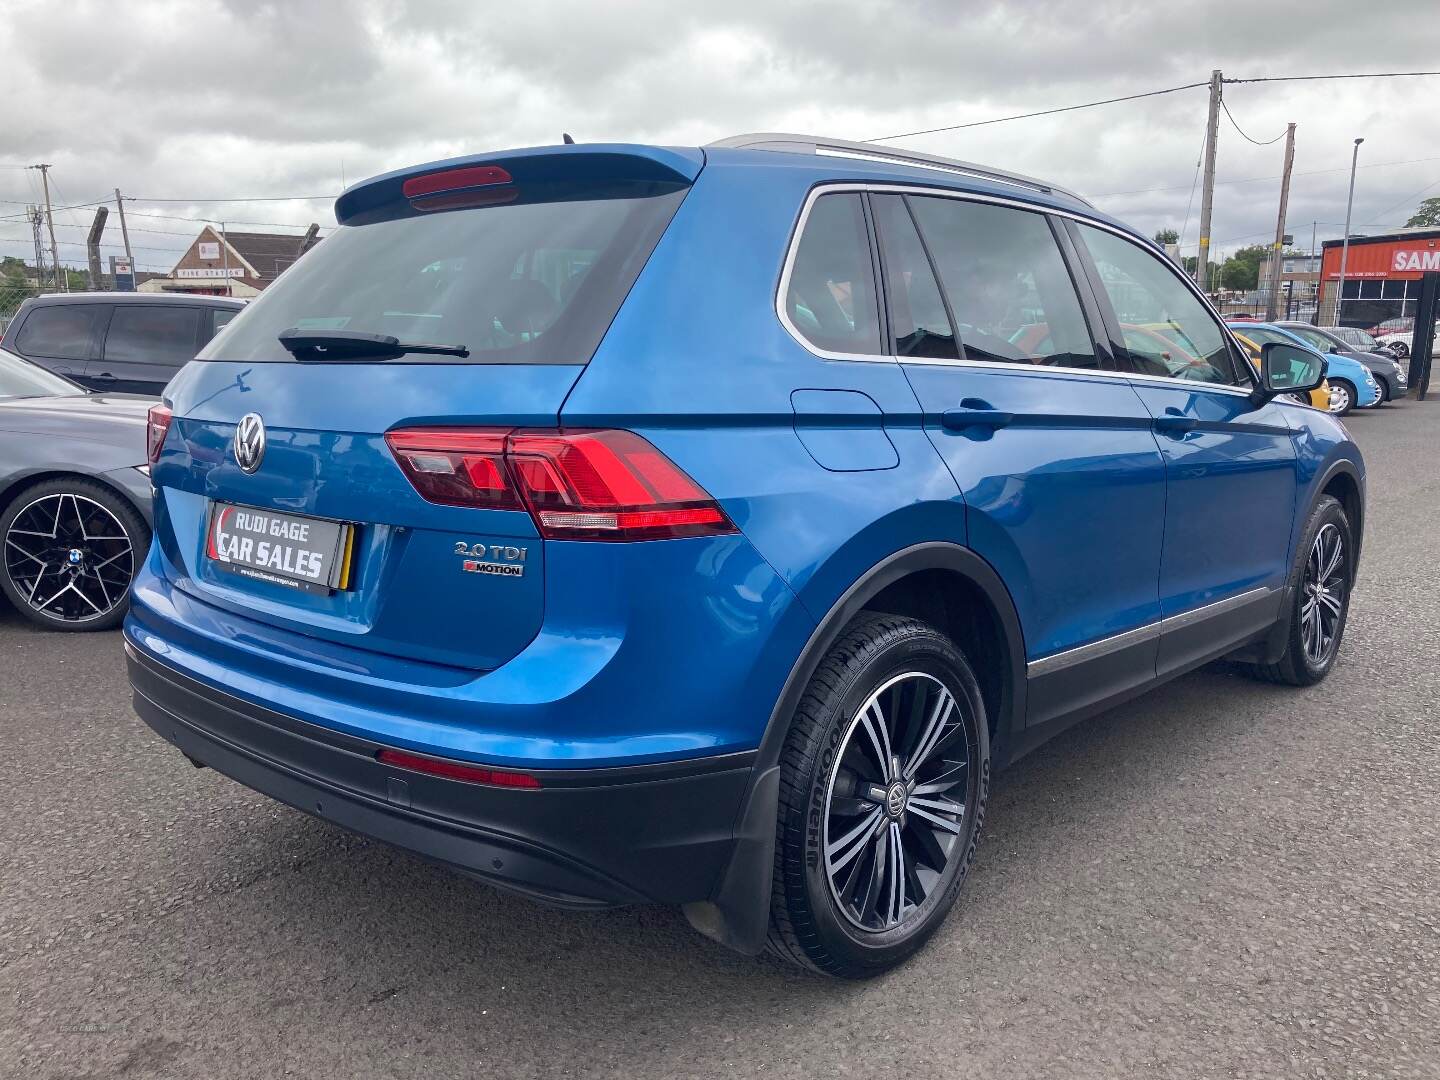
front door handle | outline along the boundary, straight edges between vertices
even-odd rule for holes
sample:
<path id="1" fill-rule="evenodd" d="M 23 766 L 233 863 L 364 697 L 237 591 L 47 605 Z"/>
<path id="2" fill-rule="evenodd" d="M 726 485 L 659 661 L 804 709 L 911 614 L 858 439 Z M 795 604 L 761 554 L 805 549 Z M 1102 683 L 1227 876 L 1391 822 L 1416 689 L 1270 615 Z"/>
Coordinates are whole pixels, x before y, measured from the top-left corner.
<path id="1" fill-rule="evenodd" d="M 1155 418 L 1153 422 L 1154 430 L 1159 433 L 1173 435 L 1182 435 L 1195 429 L 1198 425 L 1198 420 L 1189 417 L 1173 416 Z"/>
<path id="2" fill-rule="evenodd" d="M 1015 420 L 1015 414 L 991 409 L 961 408 L 944 411 L 941 418 L 942 425 L 946 430 L 961 431 L 974 427 L 999 428 L 1007 426 Z"/>
<path id="3" fill-rule="evenodd" d="M 112 374 L 108 372 L 101 372 L 91 377 L 98 382 L 112 382 L 116 381 L 116 377 Z"/>

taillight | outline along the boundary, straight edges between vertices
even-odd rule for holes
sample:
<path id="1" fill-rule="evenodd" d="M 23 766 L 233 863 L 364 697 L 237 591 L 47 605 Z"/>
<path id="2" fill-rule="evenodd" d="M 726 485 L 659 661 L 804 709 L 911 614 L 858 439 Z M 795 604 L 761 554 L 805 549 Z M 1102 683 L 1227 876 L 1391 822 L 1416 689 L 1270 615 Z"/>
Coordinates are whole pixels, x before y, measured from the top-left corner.
<path id="1" fill-rule="evenodd" d="M 380 762 L 395 767 L 460 781 L 512 788 L 535 790 L 541 787 L 540 781 L 531 774 L 480 766 L 444 759 L 432 758 L 391 749 L 382 749 L 375 755 Z"/>
<path id="2" fill-rule="evenodd" d="M 555 432 L 420 428 L 392 431 L 385 437 L 406 476 L 426 500 L 450 505 L 528 510 L 545 538 L 633 541 L 721 534 L 737 531 L 723 510 L 699 485 L 638 434 L 621 430 Z"/>
<path id="3" fill-rule="evenodd" d="M 157 462 L 167 434 L 173 418 L 171 409 L 160 403 L 149 408 L 147 423 L 147 459 L 152 465 Z"/>

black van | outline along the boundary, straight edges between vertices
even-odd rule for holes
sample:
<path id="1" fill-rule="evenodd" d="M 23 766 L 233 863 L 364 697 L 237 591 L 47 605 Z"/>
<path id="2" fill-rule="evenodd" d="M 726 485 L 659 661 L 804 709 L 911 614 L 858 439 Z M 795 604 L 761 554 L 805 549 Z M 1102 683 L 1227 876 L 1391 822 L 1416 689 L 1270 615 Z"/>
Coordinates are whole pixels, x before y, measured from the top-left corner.
<path id="1" fill-rule="evenodd" d="M 47 369 L 97 391 L 159 395 L 174 374 L 244 307 L 244 301 L 224 297 L 149 293 L 92 293 L 47 294 L 24 301 L 0 344 Z"/>

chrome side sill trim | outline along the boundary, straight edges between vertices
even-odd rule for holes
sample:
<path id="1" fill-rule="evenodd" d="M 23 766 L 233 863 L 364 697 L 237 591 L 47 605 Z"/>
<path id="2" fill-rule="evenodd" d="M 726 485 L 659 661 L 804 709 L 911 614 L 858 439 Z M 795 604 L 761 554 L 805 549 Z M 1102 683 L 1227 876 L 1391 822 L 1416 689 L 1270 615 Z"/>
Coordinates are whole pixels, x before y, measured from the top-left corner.
<path id="1" fill-rule="evenodd" d="M 1027 663 L 1027 677 L 1032 679 L 1059 671 L 1121 650 L 1230 612 L 1273 595 L 1280 590 L 1272 587 L 1260 587 L 1177 614 L 1113 636 L 1034 660 Z"/>

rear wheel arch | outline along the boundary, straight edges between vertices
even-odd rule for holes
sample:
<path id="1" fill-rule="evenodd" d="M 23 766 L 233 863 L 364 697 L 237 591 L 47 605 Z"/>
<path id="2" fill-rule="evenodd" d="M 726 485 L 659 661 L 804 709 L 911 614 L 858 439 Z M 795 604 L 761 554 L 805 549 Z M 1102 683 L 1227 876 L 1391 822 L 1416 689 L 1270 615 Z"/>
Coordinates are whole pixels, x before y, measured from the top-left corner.
<path id="1" fill-rule="evenodd" d="M 772 710 L 734 829 L 736 848 L 709 901 L 685 905 L 685 913 L 696 930 L 742 953 L 757 954 L 765 945 L 769 924 L 779 785 L 779 761 L 790 727 L 790 719 L 820 663 L 856 616 L 866 611 L 913 615 L 889 607 L 921 604 L 934 612 L 933 601 L 922 599 L 924 587 L 943 584 L 942 608 L 948 615 L 939 627 L 945 634 L 959 633 L 955 643 L 963 652 L 976 647 L 975 629 L 990 623 L 1001 635 L 992 653 L 1001 676 L 992 687 L 998 705 L 992 725 L 991 756 L 997 766 L 1003 764 L 1024 716 L 1026 687 L 1024 638 L 1013 602 L 998 573 L 975 552 L 953 543 L 927 542 L 897 551 L 871 567 L 831 605 L 796 660 Z M 954 604 L 984 604 L 984 618 L 967 618 Z M 992 708 L 982 680 L 982 694 L 988 711 Z"/>
<path id="2" fill-rule="evenodd" d="M 17 497 L 30 488 L 52 481 L 78 481 L 92 483 L 107 490 L 133 509 L 144 519 L 146 515 L 144 509 L 136 504 L 130 495 L 121 487 L 106 480 L 103 474 L 80 473 L 60 468 L 29 473 L 13 479 L 0 490 L 0 513 L 4 512 Z"/>

